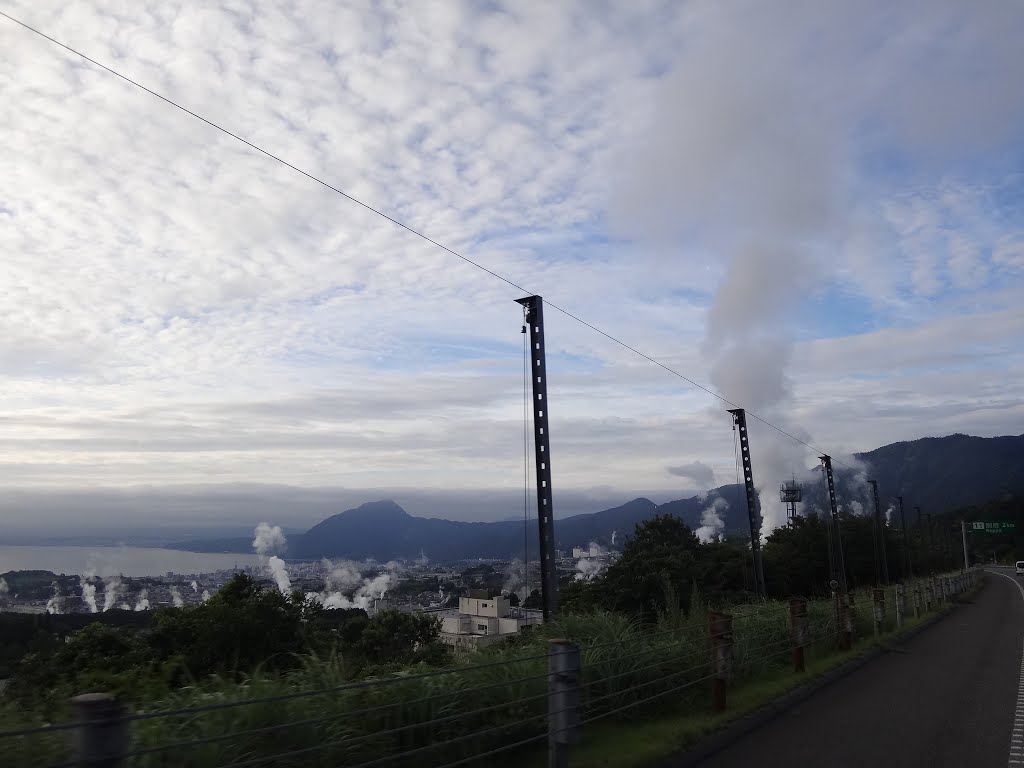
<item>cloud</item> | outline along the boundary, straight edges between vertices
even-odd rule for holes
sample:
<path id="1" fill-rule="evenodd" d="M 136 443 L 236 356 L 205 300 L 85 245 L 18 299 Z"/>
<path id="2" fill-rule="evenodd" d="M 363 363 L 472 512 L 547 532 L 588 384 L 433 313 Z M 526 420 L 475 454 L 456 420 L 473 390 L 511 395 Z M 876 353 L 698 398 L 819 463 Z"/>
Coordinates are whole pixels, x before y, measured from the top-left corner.
<path id="1" fill-rule="evenodd" d="M 711 488 L 715 483 L 715 474 L 713 468 L 700 461 L 696 461 L 684 465 L 670 466 L 666 468 L 670 475 L 689 479 L 698 490 L 703 490 Z"/>
<path id="2" fill-rule="evenodd" d="M 983 15 L 957 2 L 800 2 L 783 10 L 752 2 L 521 5 L 269 3 L 257 14 L 216 4 L 139 5 L 116 15 L 100 6 L 15 1 L 9 12 L 105 62 L 598 325 L 663 362 L 837 452 L 915 437 L 937 424 L 992 435 L 1018 415 L 1020 352 L 1000 356 L 1024 282 L 1019 252 L 1021 178 L 1007 172 L 1021 138 L 1024 13 L 1014 0 L 991 0 Z M 519 292 L 124 83 L 3 21 L 0 118 L 5 128 L 0 238 L 9 308 L 0 318 L 0 360 L 5 396 L 0 413 L 0 481 L 47 497 L 49 510 L 82 491 L 144 493 L 197 508 L 189 488 L 259 484 L 308 490 L 344 487 L 349 506 L 411 486 L 436 496 L 425 507 L 444 514 L 440 493 L 494 491 L 504 516 L 523 477 Z M 552 309 L 547 313 L 554 491 L 581 512 L 583 498 L 667 493 L 680 478 L 664 468 L 703 465 L 728 478 L 733 461 L 722 405 Z M 751 437 L 766 453 L 754 472 L 767 489 L 803 454 L 768 432 Z M 964 364 L 989 367 L 982 389 L 960 376 Z M 242 514 L 234 501 L 214 493 L 217 514 Z M 946 328 L 950 342 L 920 346 Z"/>

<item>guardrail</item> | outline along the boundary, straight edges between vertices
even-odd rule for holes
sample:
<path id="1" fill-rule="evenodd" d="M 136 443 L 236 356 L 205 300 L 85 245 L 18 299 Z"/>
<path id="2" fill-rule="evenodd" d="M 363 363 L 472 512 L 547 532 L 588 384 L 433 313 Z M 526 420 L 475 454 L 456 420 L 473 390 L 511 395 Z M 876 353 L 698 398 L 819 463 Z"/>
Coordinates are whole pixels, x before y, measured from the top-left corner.
<path id="1" fill-rule="evenodd" d="M 159 766 L 210 768 L 337 766 L 347 768 L 414 765 L 452 768 L 547 747 L 550 766 L 564 766 L 587 730 L 611 717 L 622 719 L 669 705 L 726 710 L 729 689 L 768 670 L 804 671 L 807 654 L 823 649 L 850 649 L 853 636 L 880 635 L 900 627 L 908 616 L 907 594 L 915 615 L 939 609 L 945 601 L 969 588 L 981 573 L 975 570 L 823 601 L 791 600 L 710 612 L 704 624 L 683 623 L 675 629 L 618 640 L 584 644 L 552 639 L 546 653 L 507 655 L 483 664 L 430 670 L 261 697 L 210 700 L 195 706 L 129 713 L 125 705 L 107 694 L 86 694 L 72 699 L 73 721 L 0 731 L 0 752 L 5 766 L 144 768 Z"/>

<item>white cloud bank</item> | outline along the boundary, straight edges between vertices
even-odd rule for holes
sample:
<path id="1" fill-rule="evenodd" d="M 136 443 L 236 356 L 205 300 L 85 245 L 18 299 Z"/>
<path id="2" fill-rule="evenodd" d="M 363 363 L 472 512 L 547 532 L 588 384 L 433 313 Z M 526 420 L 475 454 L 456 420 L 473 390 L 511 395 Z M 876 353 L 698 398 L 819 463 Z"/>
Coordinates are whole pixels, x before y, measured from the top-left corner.
<path id="1" fill-rule="evenodd" d="M 136 4 L 115 16 L 98 7 L 15 2 L 6 10 L 450 245 L 836 453 L 953 429 L 981 434 L 1021 431 L 1021 180 L 1006 170 L 1023 133 L 1024 9 L 1014 0 L 988 0 L 983 8 L 924 0 L 906 3 L 647 3 L 598 10 L 588 2 L 528 5 L 318 3 L 262 4 L 234 9 L 208 3 Z M 39 488 L 270 482 L 312 487 L 514 488 L 522 481 L 519 292 L 3 20 L 0 24 L 4 188 L 0 216 L 5 312 L 0 313 L 1 482 Z M 548 312 L 555 488 L 675 488 L 681 481 L 664 467 L 706 464 L 720 478 L 733 474 L 728 417 L 706 396 L 552 311 Z M 756 480 L 770 490 L 808 461 L 808 452 L 751 423 Z"/>

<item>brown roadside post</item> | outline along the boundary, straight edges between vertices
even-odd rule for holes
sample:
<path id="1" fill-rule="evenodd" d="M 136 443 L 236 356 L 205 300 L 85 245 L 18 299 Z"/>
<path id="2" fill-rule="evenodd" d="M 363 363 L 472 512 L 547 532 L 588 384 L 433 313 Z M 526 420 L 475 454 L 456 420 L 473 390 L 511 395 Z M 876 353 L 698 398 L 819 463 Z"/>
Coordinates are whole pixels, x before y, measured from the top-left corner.
<path id="1" fill-rule="evenodd" d="M 790 632 L 794 670 L 795 673 L 803 673 L 805 669 L 805 649 L 808 637 L 808 616 L 807 599 L 793 598 L 790 602 Z"/>
<path id="2" fill-rule="evenodd" d="M 727 683 L 732 671 L 733 649 L 732 616 L 720 612 L 710 611 L 709 615 L 712 661 L 712 710 L 719 713 L 726 709 L 726 695 Z"/>
<path id="3" fill-rule="evenodd" d="M 876 641 L 880 638 L 883 628 L 882 626 L 885 619 L 885 593 L 883 588 L 874 588 L 872 591 L 873 615 L 873 622 L 874 634 Z"/>

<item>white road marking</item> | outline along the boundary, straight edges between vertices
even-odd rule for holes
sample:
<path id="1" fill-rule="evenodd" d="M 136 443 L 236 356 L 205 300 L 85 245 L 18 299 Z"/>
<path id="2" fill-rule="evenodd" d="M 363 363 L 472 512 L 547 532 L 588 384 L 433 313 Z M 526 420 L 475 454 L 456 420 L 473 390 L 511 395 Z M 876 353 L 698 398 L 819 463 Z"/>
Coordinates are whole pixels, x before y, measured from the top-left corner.
<path id="1" fill-rule="evenodd" d="M 1024 644 L 1022 644 L 1020 682 L 1012 732 L 1008 766 L 1024 765 L 1024 752 L 1020 745 L 1022 739 L 1021 735 L 1024 731 Z M 1024 600 L 1024 588 L 1017 578 L 993 569 L 987 571 L 1003 577 L 1013 582 L 1017 587 L 1021 595 L 1022 600 Z"/>

